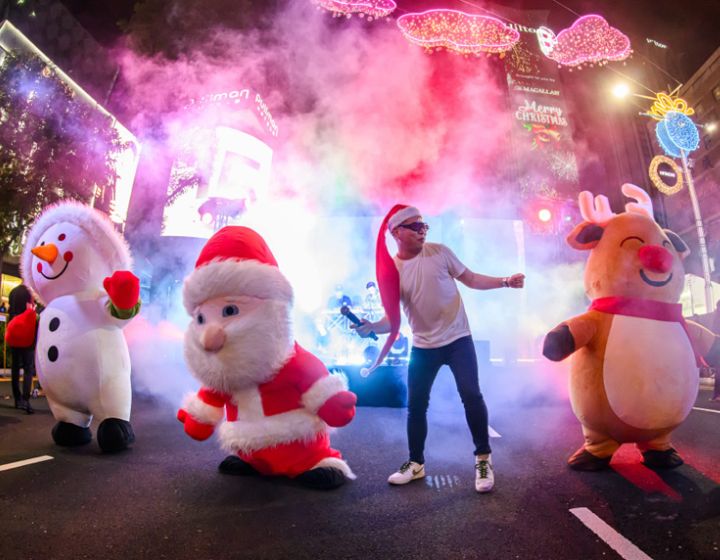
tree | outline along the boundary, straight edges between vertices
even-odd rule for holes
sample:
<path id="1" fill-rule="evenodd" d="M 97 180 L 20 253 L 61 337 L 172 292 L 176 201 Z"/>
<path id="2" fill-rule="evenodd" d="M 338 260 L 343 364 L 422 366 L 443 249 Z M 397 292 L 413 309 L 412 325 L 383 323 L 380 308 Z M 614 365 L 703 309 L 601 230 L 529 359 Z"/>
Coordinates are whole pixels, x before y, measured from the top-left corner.
<path id="1" fill-rule="evenodd" d="M 79 97 L 58 75 L 39 58 L 30 54 L 0 52 L 0 272 L 3 258 L 12 248 L 16 249 L 24 232 L 45 206 L 64 198 L 70 198 L 87 202 L 97 194 L 102 204 L 98 204 L 99 209 L 107 211 L 108 197 L 102 194 L 113 190 L 117 176 L 114 169 L 113 156 L 125 147 L 113 125 L 113 118 L 94 105 Z"/>

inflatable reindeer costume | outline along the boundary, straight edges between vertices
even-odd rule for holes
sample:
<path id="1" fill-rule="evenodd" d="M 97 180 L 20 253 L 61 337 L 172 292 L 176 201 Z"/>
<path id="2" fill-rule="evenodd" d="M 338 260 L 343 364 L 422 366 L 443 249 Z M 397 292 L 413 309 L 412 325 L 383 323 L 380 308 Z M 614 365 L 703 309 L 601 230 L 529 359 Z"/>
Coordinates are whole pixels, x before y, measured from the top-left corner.
<path id="1" fill-rule="evenodd" d="M 588 312 L 562 322 L 546 336 L 543 352 L 548 359 L 559 361 L 571 355 L 570 397 L 573 410 L 582 424 L 585 444 L 567 461 L 572 469 L 589 471 L 608 467 L 612 456 L 622 443 L 635 443 L 642 453 L 645 465 L 652 468 L 675 468 L 684 462 L 671 445 L 670 434 L 687 417 L 697 395 L 699 381 L 698 366 L 718 338 L 705 328 L 683 319 L 679 299 L 684 283 L 683 260 L 689 252 L 684 242 L 672 231 L 662 229 L 654 220 L 649 195 L 637 186 L 626 184 L 621 188 L 624 195 L 637 201 L 626 204 L 626 212 L 617 215 L 611 212 L 607 198 L 582 191 L 579 197 L 580 210 L 585 221 L 575 227 L 566 240 L 573 248 L 590 251 L 584 277 L 586 292 L 592 301 Z"/>

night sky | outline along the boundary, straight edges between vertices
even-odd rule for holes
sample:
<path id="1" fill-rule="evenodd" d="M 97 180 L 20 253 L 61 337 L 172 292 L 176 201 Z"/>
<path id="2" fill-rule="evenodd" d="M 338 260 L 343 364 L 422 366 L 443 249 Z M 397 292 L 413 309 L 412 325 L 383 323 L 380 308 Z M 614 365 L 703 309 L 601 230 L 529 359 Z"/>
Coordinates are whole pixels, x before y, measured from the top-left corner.
<path id="1" fill-rule="evenodd" d="M 636 42 L 651 38 L 668 45 L 672 50 L 673 62 L 668 70 L 678 81 L 686 81 L 720 45 L 720 1 L 716 0 L 590 0 L 499 0 L 489 3 L 478 0 L 396 0 L 398 7 L 396 15 L 409 11 L 419 11 L 443 7 L 457 9 L 473 13 L 486 13 L 482 8 L 492 11 L 492 4 L 522 9 L 549 9 L 549 23 L 551 28 L 558 30 L 569 25 L 577 18 L 576 14 L 599 13 L 627 34 Z M 102 44 L 111 44 L 121 36 L 116 22 L 132 17 L 134 0 L 106 0 L 102 2 L 83 0 L 67 0 L 63 2 Z M 255 0 L 259 8 L 277 3 L 266 0 Z"/>

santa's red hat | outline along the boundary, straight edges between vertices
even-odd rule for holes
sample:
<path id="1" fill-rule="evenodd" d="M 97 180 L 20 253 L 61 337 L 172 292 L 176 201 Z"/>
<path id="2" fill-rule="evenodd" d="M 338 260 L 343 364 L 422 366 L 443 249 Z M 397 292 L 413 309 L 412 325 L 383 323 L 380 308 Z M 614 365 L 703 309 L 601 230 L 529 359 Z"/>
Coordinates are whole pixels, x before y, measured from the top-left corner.
<path id="1" fill-rule="evenodd" d="M 282 301 L 291 304 L 293 297 L 292 289 L 287 279 L 280 271 L 276 260 L 263 238 L 252 229 L 240 226 L 226 226 L 214 234 L 207 242 L 196 261 L 195 268 L 185 280 L 183 288 L 183 302 L 187 311 L 190 315 L 200 303 L 215 297 L 234 295 L 247 295 L 260 298 Z"/>
<path id="2" fill-rule="evenodd" d="M 393 232 L 403 221 L 416 216 L 421 216 L 420 211 L 415 207 L 401 204 L 397 204 L 386 215 L 379 229 L 376 246 L 376 275 L 382 304 L 390 324 L 390 333 L 374 363 L 369 369 L 362 369 L 361 374 L 367 375 L 376 369 L 384 360 L 397 337 L 401 323 L 400 306 L 400 279 L 398 270 L 392 257 L 388 251 L 385 237 L 386 231 Z"/>

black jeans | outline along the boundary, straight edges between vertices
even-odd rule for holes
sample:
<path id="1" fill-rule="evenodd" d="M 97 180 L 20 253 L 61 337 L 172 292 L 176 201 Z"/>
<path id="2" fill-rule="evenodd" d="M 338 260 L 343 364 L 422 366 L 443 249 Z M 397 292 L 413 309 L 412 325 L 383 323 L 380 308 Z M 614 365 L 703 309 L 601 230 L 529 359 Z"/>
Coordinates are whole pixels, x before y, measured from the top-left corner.
<path id="1" fill-rule="evenodd" d="M 34 348 L 15 348 L 11 347 L 12 366 L 11 367 L 11 382 L 13 395 L 16 401 L 19 401 L 21 397 L 27 401 L 30 397 L 34 374 L 35 376 Z M 21 395 L 19 382 L 20 370 L 21 366 L 23 370 L 23 390 Z"/>
<path id="2" fill-rule="evenodd" d="M 471 335 L 467 336 L 442 347 L 430 349 L 412 347 L 408 371 L 408 389 L 409 397 L 407 426 L 410 460 L 424 465 L 424 447 L 427 434 L 427 419 L 426 415 L 432 386 L 441 365 L 448 365 L 452 372 L 465 409 L 466 420 L 470 429 L 475 447 L 475 454 L 488 454 L 492 451 L 489 444 L 487 408 L 479 387 L 477 359 Z"/>

